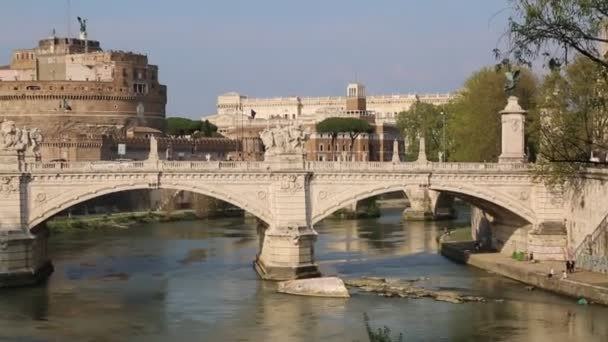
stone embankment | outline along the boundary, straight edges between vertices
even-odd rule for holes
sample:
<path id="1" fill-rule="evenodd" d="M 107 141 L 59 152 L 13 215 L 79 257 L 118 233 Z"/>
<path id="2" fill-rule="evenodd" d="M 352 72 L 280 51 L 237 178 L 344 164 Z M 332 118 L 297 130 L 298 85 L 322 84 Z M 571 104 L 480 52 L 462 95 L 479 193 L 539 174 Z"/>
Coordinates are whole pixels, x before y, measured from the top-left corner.
<path id="1" fill-rule="evenodd" d="M 431 298 L 435 300 L 457 304 L 468 302 L 485 302 L 485 298 L 476 296 L 463 295 L 452 291 L 434 290 L 416 286 L 411 284 L 421 279 L 410 280 L 405 283 L 388 281 L 383 278 L 364 277 L 359 279 L 347 280 L 344 283 L 349 287 L 357 288 L 362 291 L 376 293 L 385 297 L 414 298 Z"/>
<path id="2" fill-rule="evenodd" d="M 517 261 L 499 253 L 473 253 L 473 242 L 443 242 L 441 246 L 441 253 L 449 259 L 466 264 L 516 280 L 531 286 L 530 289 L 537 288 L 578 299 L 583 298 L 590 302 L 608 305 L 608 274 L 604 274 L 578 270 L 564 279 L 560 279 L 565 266 L 563 262 L 544 261 L 536 263 Z M 549 269 L 554 269 L 556 276 L 548 277 Z"/>

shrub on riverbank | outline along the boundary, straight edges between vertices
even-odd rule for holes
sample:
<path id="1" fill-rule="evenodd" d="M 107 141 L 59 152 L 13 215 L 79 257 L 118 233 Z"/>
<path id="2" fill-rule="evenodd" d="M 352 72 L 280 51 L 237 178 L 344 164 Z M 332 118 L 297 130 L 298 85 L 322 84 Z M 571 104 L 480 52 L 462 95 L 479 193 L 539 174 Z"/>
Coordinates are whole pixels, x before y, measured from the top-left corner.
<path id="1" fill-rule="evenodd" d="M 47 226 L 52 230 L 58 232 L 66 231 L 83 230 L 114 229 L 125 229 L 141 224 L 156 222 L 191 221 L 199 219 L 192 211 L 176 211 L 168 214 L 163 212 L 151 212 L 125 213 L 72 217 L 63 217 L 52 219 L 47 222 Z"/>
<path id="2" fill-rule="evenodd" d="M 367 333 L 370 342 L 402 342 L 404 341 L 402 332 L 397 337 L 393 339 L 391 335 L 391 331 L 389 327 L 385 326 L 383 328 L 379 328 L 375 330 L 370 326 L 368 314 L 364 313 L 364 320 Z"/>

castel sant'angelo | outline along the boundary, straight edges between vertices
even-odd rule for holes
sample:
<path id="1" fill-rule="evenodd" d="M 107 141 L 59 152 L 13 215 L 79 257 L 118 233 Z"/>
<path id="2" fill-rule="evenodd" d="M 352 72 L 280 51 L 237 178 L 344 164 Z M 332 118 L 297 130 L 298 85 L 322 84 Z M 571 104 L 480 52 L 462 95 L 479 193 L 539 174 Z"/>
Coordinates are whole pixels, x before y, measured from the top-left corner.
<path id="1" fill-rule="evenodd" d="M 0 67 L 0 120 L 12 120 L 19 126 L 39 127 L 44 135 L 51 138 L 76 134 L 103 134 L 120 131 L 136 126 L 144 126 L 162 130 L 165 122 L 165 108 L 167 100 L 167 87 L 159 83 L 157 66 L 148 64 L 148 56 L 130 52 L 102 50 L 100 42 L 88 39 L 85 20 L 81 20 L 80 38 L 60 38 L 53 33 L 50 37 L 40 40 L 37 47 L 30 49 L 20 49 L 13 52 L 10 65 Z"/>

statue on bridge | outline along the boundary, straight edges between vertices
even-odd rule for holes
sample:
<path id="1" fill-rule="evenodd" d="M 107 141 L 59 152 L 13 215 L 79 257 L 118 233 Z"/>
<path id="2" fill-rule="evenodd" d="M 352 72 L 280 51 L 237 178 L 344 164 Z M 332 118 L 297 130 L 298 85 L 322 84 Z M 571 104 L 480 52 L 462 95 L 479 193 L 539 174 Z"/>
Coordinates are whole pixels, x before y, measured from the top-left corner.
<path id="1" fill-rule="evenodd" d="M 508 97 L 513 96 L 516 88 L 519 82 L 521 74 L 521 70 L 514 70 L 511 61 L 508 59 L 503 59 L 496 67 L 497 71 L 502 70 L 506 70 L 504 74 L 505 74 L 505 81 L 504 90 Z"/>
<path id="2" fill-rule="evenodd" d="M 288 154 L 304 154 L 304 144 L 309 137 L 309 133 L 304 131 L 300 126 L 291 126 L 281 127 L 277 125 L 275 128 L 268 128 L 261 132 L 260 135 L 266 151 L 264 156 L 272 156 Z"/>
<path id="3" fill-rule="evenodd" d="M 40 156 L 40 146 L 43 141 L 43 136 L 40 130 L 36 128 L 32 129 L 22 128 L 24 129 L 18 129 L 14 121 L 4 121 L 0 123 L 0 152 L 5 152 L 29 153 L 37 158 Z"/>

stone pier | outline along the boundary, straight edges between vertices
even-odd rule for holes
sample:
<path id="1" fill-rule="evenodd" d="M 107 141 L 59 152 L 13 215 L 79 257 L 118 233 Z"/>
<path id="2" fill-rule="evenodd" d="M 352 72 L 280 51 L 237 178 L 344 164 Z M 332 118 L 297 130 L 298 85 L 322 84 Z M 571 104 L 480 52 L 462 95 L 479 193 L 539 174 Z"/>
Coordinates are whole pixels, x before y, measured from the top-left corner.
<path id="1" fill-rule="evenodd" d="M 29 193 L 28 188 L 29 177 L 23 173 L 27 161 L 33 160 L 33 151 L 21 141 L 17 143 L 8 138 L 4 143 L 10 142 L 9 148 L 0 149 L 0 218 L 0 279 L 0 287 L 9 287 L 31 285 L 44 281 L 53 270 L 52 264 L 48 258 L 47 247 L 48 231 L 44 225 L 32 229 L 28 229 L 27 221 L 30 209 Z M 2 122 L 2 132 L 16 133 L 17 130 L 12 123 Z M 29 130 L 21 133 L 30 135 Z"/>
<path id="2" fill-rule="evenodd" d="M 308 173 L 293 171 L 284 171 L 276 175 L 271 186 L 272 191 L 271 206 L 273 214 L 278 217 L 271 225 L 261 232 L 260 251 L 255 262 L 255 268 L 263 279 L 274 280 L 285 280 L 320 276 L 318 268 L 314 261 L 314 244 L 316 240 L 317 234 L 313 228 L 307 211 Z"/>

